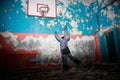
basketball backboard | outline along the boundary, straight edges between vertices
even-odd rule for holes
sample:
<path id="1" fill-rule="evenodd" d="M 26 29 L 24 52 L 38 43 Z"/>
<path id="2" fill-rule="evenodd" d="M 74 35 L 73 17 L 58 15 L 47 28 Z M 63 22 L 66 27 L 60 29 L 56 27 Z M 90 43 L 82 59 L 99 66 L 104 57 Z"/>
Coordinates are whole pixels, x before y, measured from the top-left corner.
<path id="1" fill-rule="evenodd" d="M 55 18 L 57 14 L 56 11 L 57 13 L 56 8 L 57 10 L 56 5 L 56 0 L 28 0 L 28 7 L 27 14 L 30 16 L 37 16 L 46 17 L 50 17 Z"/>

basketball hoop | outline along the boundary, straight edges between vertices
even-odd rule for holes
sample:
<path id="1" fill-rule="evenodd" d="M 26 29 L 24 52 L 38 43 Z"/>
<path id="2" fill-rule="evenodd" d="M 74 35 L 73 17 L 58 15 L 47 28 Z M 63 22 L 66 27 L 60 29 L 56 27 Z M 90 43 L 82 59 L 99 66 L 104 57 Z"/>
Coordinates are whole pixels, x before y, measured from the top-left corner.
<path id="1" fill-rule="evenodd" d="M 49 12 L 49 8 L 48 5 L 44 5 L 40 7 L 39 6 L 39 11 L 42 17 L 45 18 L 48 12 Z"/>
<path id="2" fill-rule="evenodd" d="M 45 17 L 50 18 L 56 18 L 57 14 L 57 9 L 56 0 L 26 0 L 28 1 L 27 4 L 27 14 L 28 16 L 41 17 L 41 18 L 43 17 L 47 18 Z"/>

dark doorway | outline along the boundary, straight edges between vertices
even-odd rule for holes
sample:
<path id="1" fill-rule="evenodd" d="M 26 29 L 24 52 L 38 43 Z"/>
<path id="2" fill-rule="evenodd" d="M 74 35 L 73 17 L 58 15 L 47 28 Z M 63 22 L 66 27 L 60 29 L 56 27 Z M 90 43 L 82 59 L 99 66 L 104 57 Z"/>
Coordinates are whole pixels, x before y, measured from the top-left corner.
<path id="1" fill-rule="evenodd" d="M 110 32 L 105 32 L 106 41 L 106 45 L 108 53 L 109 62 L 117 62 L 117 57 L 115 45 L 114 40 L 114 36 L 113 31 L 108 31 Z"/>

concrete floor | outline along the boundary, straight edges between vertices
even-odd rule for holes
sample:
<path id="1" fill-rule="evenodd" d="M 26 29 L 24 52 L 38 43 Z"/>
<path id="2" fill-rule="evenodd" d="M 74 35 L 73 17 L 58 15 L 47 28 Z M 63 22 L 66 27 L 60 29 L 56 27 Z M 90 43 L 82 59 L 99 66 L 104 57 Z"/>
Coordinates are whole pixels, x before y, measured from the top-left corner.
<path id="1" fill-rule="evenodd" d="M 4 78 L 3 80 L 120 80 L 120 64 L 110 63 L 96 63 L 94 64 L 84 64 L 79 68 L 73 67 L 75 66 L 71 67 L 71 69 L 67 72 L 65 72 L 63 73 L 60 68 L 52 69 L 38 69 L 22 71 L 11 72 L 7 73 L 4 76 L 3 74 L 1 78 Z M 3 79 L 0 79 L 1 80 Z"/>

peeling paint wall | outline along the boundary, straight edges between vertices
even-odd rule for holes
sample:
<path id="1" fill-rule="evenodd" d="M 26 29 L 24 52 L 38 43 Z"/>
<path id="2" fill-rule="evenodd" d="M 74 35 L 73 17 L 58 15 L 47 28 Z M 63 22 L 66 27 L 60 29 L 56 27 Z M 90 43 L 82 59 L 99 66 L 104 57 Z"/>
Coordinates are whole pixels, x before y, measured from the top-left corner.
<path id="1" fill-rule="evenodd" d="M 61 62 L 61 55 L 59 42 L 56 40 L 54 35 L 30 35 L 30 34 L 25 36 L 24 34 L 18 34 L 14 34 L 10 32 L 1 32 L 0 35 L 4 37 L 4 38 L 8 38 L 10 39 L 6 39 L 5 43 L 9 45 L 9 44 L 13 45 L 11 47 L 13 50 L 13 52 L 20 50 L 37 50 L 38 52 L 37 56 L 36 58 L 41 60 L 41 64 L 45 65 L 50 64 L 60 64 Z M 96 46 L 95 43 L 94 36 L 82 36 L 84 37 L 76 36 L 71 36 L 71 38 L 68 44 L 69 47 L 72 55 L 79 59 L 81 61 L 85 60 L 86 59 L 85 55 L 89 56 L 90 60 L 93 61 L 95 60 L 95 50 Z M 20 41 L 20 38 L 22 38 L 21 35 L 25 38 L 21 39 Z"/>
<path id="2" fill-rule="evenodd" d="M 96 15 L 99 15 L 100 21 L 100 29 L 102 30 L 108 27 L 119 27 L 120 21 L 120 9 L 119 11 L 120 4 L 119 0 L 116 1 L 116 2 L 101 10 L 101 8 L 105 7 L 106 5 L 115 0 L 56 0 L 57 10 L 57 17 L 53 19 L 51 18 L 45 18 L 30 16 L 27 15 L 27 8 L 28 0 L 14 0 L 12 1 L 5 0 L 1 1 L 0 9 L 2 10 L 0 13 L 1 20 L 0 23 L 0 27 L 1 25 L 0 31 L 8 31 L 18 33 L 30 33 L 49 34 L 53 34 L 56 29 L 59 33 L 62 33 L 63 28 L 66 24 L 67 25 L 71 34 L 80 35 L 93 35 L 94 31 L 96 31 L 98 26 L 96 18 Z"/>
<path id="3" fill-rule="evenodd" d="M 89 55 L 91 61 L 92 60 L 96 60 L 96 58 L 99 58 L 98 62 L 99 61 L 102 55 L 102 61 L 107 63 L 108 59 L 108 54 L 106 50 L 106 44 L 105 40 L 104 33 L 112 29 L 114 32 L 116 49 L 118 57 L 120 60 L 119 54 L 120 56 L 119 45 L 120 41 L 120 37 L 117 36 L 120 25 L 120 1 L 116 0 L 115 2 L 110 5 L 109 4 L 115 0 L 56 0 L 57 12 L 57 17 L 55 18 L 44 18 L 32 16 L 28 16 L 27 14 L 27 10 L 28 0 L 11 0 L 13 1 L 5 0 L 1 0 L 0 7 L 0 40 L 0 51 L 3 55 L 4 53 L 17 54 L 15 53 L 21 54 L 34 53 L 38 56 L 35 57 L 41 59 L 41 64 L 42 64 L 46 65 L 50 63 L 53 64 L 57 64 L 61 63 L 61 58 L 60 53 L 59 44 L 54 37 L 54 32 L 58 30 L 58 34 L 62 34 L 63 32 L 64 26 L 68 26 L 68 30 L 71 35 L 71 39 L 69 42 L 69 47 L 73 56 L 77 57 L 80 61 L 84 60 L 86 55 Z M 100 31 L 95 35 L 99 35 L 98 36 L 96 40 L 99 41 L 100 38 L 100 42 L 95 42 L 94 37 L 95 37 L 94 32 L 99 30 L 100 27 Z M 98 16 L 100 25 L 98 25 L 97 17 L 95 16 Z M 99 52 L 96 52 L 96 48 L 97 50 Z M 97 44 L 100 43 L 100 45 Z"/>

